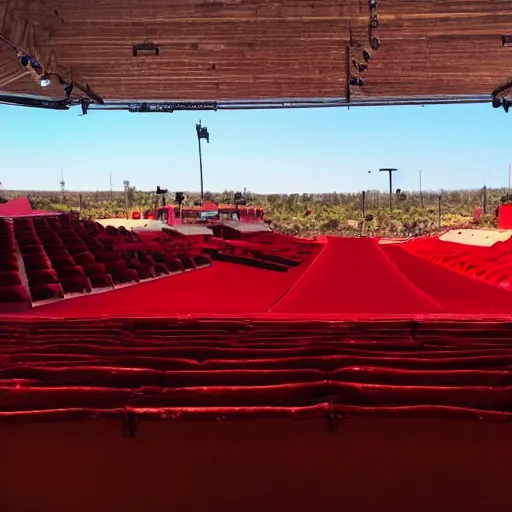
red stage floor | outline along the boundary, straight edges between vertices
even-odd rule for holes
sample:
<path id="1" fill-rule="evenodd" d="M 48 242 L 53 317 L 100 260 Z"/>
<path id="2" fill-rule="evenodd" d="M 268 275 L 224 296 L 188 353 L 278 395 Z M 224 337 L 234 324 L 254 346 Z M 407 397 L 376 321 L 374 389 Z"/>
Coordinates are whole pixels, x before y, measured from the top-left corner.
<path id="1" fill-rule="evenodd" d="M 212 267 L 140 284 L 111 292 L 70 299 L 35 308 L 28 314 L 40 317 L 92 318 L 97 317 L 169 317 L 175 315 L 207 316 L 212 315 L 242 316 L 268 314 L 274 317 L 331 315 L 342 317 L 389 316 L 406 318 L 410 316 L 483 315 L 512 316 L 512 302 L 510 293 L 471 276 L 460 274 L 410 254 L 396 245 L 379 245 L 376 239 L 347 239 L 330 237 L 316 257 L 285 273 L 276 272 L 216 261 Z"/>

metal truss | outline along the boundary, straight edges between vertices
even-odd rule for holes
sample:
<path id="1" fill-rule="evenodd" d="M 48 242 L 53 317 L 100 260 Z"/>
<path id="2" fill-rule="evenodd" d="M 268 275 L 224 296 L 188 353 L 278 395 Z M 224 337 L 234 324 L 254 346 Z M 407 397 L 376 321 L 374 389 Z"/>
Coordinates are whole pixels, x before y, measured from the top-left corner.
<path id="1" fill-rule="evenodd" d="M 102 104 L 87 102 L 84 109 L 84 102 L 78 100 L 54 99 L 36 96 L 5 94 L 0 94 L 0 104 L 58 110 L 66 110 L 75 106 L 81 106 L 84 113 L 95 110 L 111 111 L 115 110 L 128 111 L 134 113 L 170 113 L 182 111 L 252 110 L 288 109 L 305 108 L 339 108 L 385 106 L 402 106 L 409 105 L 414 106 L 486 103 L 492 102 L 492 95 L 458 96 L 403 97 L 361 98 L 337 98 L 315 99 L 269 99 L 237 101 L 106 101 Z"/>

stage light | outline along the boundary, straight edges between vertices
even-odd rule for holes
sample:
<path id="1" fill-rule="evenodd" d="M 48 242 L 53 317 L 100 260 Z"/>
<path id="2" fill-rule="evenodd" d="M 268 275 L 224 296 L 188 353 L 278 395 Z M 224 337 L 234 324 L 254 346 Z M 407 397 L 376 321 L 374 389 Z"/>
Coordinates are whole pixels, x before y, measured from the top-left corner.
<path id="1" fill-rule="evenodd" d="M 362 79 L 359 77 L 351 77 L 350 80 L 350 85 L 361 87 L 363 87 L 364 83 Z"/>
<path id="2" fill-rule="evenodd" d="M 357 60 L 353 59 L 352 62 L 353 66 L 359 71 L 357 72 L 363 72 L 368 69 L 368 65 L 366 64 L 359 63 Z"/>
<path id="3" fill-rule="evenodd" d="M 377 50 L 380 48 L 381 44 L 380 39 L 377 37 L 373 37 L 371 41 L 371 45 L 372 49 L 376 51 Z"/>
<path id="4" fill-rule="evenodd" d="M 81 114 L 82 116 L 87 115 L 88 111 L 88 108 L 89 104 L 87 100 L 82 99 L 81 104 L 82 114 Z"/>
<path id="5" fill-rule="evenodd" d="M 492 104 L 493 108 L 498 108 L 502 106 L 502 99 L 498 97 L 493 97 Z"/>
<path id="6" fill-rule="evenodd" d="M 369 8 L 372 9 L 376 9 L 377 7 L 377 0 L 369 0 Z"/>
<path id="7" fill-rule="evenodd" d="M 20 62 L 23 67 L 27 67 L 30 61 L 28 57 L 25 55 L 24 55 L 20 58 Z"/>
<path id="8" fill-rule="evenodd" d="M 367 62 L 371 60 L 371 55 L 367 49 L 363 49 L 362 54 L 365 61 Z"/>
<path id="9" fill-rule="evenodd" d="M 67 99 L 69 100 L 71 96 L 74 87 L 74 83 L 70 83 L 65 86 L 64 91 Z"/>
<path id="10" fill-rule="evenodd" d="M 44 88 L 45 87 L 49 86 L 51 84 L 51 80 L 45 76 L 42 76 L 40 80 L 40 86 Z"/>
<path id="11" fill-rule="evenodd" d="M 506 113 L 508 113 L 509 109 L 512 104 L 512 102 L 505 99 L 503 99 L 503 107 Z"/>
<path id="12" fill-rule="evenodd" d="M 175 195 L 175 199 L 176 203 L 181 206 L 183 203 L 185 199 L 185 194 L 182 192 L 176 192 Z"/>

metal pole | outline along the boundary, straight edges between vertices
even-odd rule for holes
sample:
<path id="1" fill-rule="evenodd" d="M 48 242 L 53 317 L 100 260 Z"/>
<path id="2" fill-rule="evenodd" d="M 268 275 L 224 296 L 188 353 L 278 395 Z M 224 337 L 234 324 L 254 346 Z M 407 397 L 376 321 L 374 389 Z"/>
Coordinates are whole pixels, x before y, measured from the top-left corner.
<path id="1" fill-rule="evenodd" d="M 509 167 L 509 190 L 512 189 L 512 164 L 510 164 Z"/>
<path id="2" fill-rule="evenodd" d="M 198 139 L 199 159 L 200 167 L 200 178 L 201 198 L 201 205 L 203 202 L 204 197 L 203 180 L 202 160 L 201 139 L 201 119 L 198 124 L 196 126 L 197 135 Z"/>
<path id="3" fill-rule="evenodd" d="M 487 186 L 484 186 L 483 191 L 483 213 L 486 214 L 487 212 Z"/>
<path id="4" fill-rule="evenodd" d="M 441 198 L 442 198 L 441 194 L 439 194 L 438 199 L 438 218 L 437 220 L 438 228 L 442 227 L 441 226 Z"/>
<path id="5" fill-rule="evenodd" d="M 392 179 L 392 173 L 393 172 L 389 171 L 389 208 L 391 213 L 392 211 L 392 198 L 393 194 Z"/>
<path id="6" fill-rule="evenodd" d="M 420 198 L 421 205 L 422 209 L 424 207 L 424 203 L 422 189 L 422 170 L 420 170 L 419 173 L 419 180 Z"/>
<path id="7" fill-rule="evenodd" d="M 364 236 L 365 232 L 365 227 L 366 207 L 366 192 L 362 190 L 362 217 L 361 232 L 361 236 Z"/>
<path id="8" fill-rule="evenodd" d="M 389 205 L 390 213 L 392 213 L 392 198 L 393 194 L 392 177 L 392 173 L 397 171 L 397 169 L 393 168 L 383 168 L 385 169 L 380 169 L 379 172 L 388 172 L 389 176 Z"/>

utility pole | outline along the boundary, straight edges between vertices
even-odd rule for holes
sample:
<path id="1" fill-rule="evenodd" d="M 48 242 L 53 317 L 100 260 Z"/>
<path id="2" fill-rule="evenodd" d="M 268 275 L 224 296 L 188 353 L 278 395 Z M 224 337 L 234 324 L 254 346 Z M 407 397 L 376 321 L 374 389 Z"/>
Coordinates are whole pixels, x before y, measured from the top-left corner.
<path id="1" fill-rule="evenodd" d="M 420 170 L 419 173 L 419 184 L 420 200 L 421 206 L 423 209 L 424 205 L 422 188 L 422 170 Z"/>
<path id="2" fill-rule="evenodd" d="M 60 183 L 62 198 L 63 202 L 65 202 L 65 183 L 63 174 L 63 170 L 61 168 L 61 179 Z"/>
<path id="3" fill-rule="evenodd" d="M 483 213 L 486 214 L 487 212 L 487 186 L 484 186 L 483 189 Z"/>
<path id="4" fill-rule="evenodd" d="M 440 193 L 438 196 L 438 217 L 437 221 L 438 227 L 439 229 L 441 226 L 441 204 L 442 196 Z"/>
<path id="5" fill-rule="evenodd" d="M 124 184 L 125 198 L 125 204 L 127 219 L 129 216 L 129 192 L 130 182 L 127 180 L 125 180 L 123 184 Z"/>
<path id="6" fill-rule="evenodd" d="M 392 173 L 397 171 L 397 169 L 395 168 L 382 168 L 378 171 L 383 172 L 388 172 L 389 176 L 389 207 L 391 213 L 392 211 L 392 200 L 393 194 L 392 177 Z"/>
<path id="7" fill-rule="evenodd" d="M 365 234 L 366 211 L 366 191 L 362 191 L 362 217 L 361 232 L 361 236 L 364 236 Z"/>
<path id="8" fill-rule="evenodd" d="M 113 193 L 112 178 L 112 174 L 110 171 L 110 201 L 113 202 Z"/>
<path id="9" fill-rule="evenodd" d="M 207 128 L 201 125 L 201 119 L 197 125 L 196 123 L 196 129 L 198 140 L 199 155 L 200 171 L 200 175 L 201 197 L 201 205 L 203 202 L 204 198 L 203 175 L 202 162 L 201 139 L 206 139 L 207 143 L 209 143 L 209 133 Z"/>

